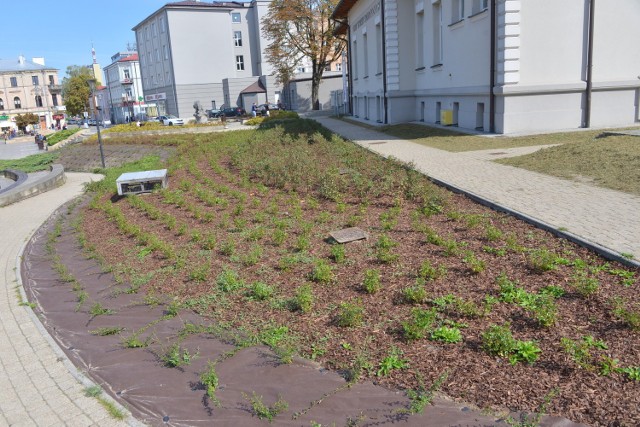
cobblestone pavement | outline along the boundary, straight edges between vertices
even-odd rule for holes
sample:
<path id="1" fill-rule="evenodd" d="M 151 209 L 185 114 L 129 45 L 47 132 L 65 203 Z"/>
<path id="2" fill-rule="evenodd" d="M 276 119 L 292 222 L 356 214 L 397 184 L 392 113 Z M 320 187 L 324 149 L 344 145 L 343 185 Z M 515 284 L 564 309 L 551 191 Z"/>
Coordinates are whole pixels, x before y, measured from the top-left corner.
<path id="1" fill-rule="evenodd" d="M 424 146 L 332 118 L 319 116 L 313 118 L 326 127 L 368 149 L 387 157 L 392 156 L 404 162 L 412 162 L 418 170 L 435 179 L 451 185 L 496 204 L 533 218 L 556 229 L 565 230 L 597 246 L 603 247 L 619 254 L 631 254 L 635 260 L 640 259 L 640 197 L 583 183 L 566 180 L 488 161 L 468 153 L 453 153 Z"/>
<path id="2" fill-rule="evenodd" d="M 76 426 L 118 426 L 127 424 L 113 419 L 95 398 L 85 397 L 84 390 L 89 383 L 82 384 L 83 379 L 53 342 L 28 306 L 21 306 L 17 277 L 19 269 L 16 264 L 23 247 L 32 234 L 61 204 L 82 193 L 84 182 L 101 179 L 102 175 L 67 173 L 67 181 L 65 185 L 37 196 L 0 209 L 0 223 L 2 227 L 2 244 L 0 248 L 0 277 L 4 278 L 0 294 L 0 426 L 58 426 L 63 425 Z"/>

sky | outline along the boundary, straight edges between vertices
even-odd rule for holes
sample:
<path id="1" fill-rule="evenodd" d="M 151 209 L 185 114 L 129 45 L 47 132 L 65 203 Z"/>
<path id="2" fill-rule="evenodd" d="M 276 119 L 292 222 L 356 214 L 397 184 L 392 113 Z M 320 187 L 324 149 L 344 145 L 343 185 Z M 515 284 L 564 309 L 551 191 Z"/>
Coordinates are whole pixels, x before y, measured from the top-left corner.
<path id="1" fill-rule="evenodd" d="M 120 51 L 126 51 L 127 43 L 135 43 L 135 36 L 132 28 L 165 4 L 180 0 L 121 0 L 93 1 L 63 0 L 55 2 L 48 0 L 2 0 L 2 23 L 3 41 L 0 45 L 0 59 L 17 59 L 20 54 L 29 60 L 34 57 L 45 57 L 45 65 L 58 68 L 60 80 L 66 75 L 66 68 L 70 65 L 88 65 L 92 63 L 91 47 L 95 47 L 98 63 L 103 68 L 111 63 L 111 56 Z"/>

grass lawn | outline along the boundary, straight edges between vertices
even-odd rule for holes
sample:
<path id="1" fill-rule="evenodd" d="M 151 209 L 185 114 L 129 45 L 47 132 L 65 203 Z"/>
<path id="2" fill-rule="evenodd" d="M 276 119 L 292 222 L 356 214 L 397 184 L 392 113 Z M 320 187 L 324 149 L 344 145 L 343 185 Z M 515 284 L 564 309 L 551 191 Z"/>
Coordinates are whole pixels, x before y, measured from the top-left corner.
<path id="1" fill-rule="evenodd" d="M 599 186 L 634 194 L 640 195 L 640 137 L 628 136 L 609 136 L 604 138 L 588 138 L 576 143 L 546 148 L 531 154 L 512 158 L 497 160 L 497 162 L 563 178 L 587 182 Z"/>
<path id="2" fill-rule="evenodd" d="M 8 169 L 19 170 L 28 173 L 47 170 L 51 164 L 55 162 L 59 155 L 56 151 L 49 153 L 44 153 L 32 155 L 21 159 L 0 160 L 0 170 L 4 170 Z"/>

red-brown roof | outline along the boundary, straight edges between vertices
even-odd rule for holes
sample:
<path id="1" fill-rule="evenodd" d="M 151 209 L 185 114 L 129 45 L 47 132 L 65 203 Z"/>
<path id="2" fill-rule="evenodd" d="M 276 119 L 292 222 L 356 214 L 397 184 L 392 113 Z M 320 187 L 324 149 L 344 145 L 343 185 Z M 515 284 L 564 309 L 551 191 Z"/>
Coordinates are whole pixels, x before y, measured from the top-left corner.
<path id="1" fill-rule="evenodd" d="M 241 94 L 248 93 L 266 93 L 266 90 L 264 86 L 261 81 L 262 80 L 258 80 L 258 81 L 252 84 L 246 88 L 242 91 L 241 90 Z"/>
<path id="2" fill-rule="evenodd" d="M 332 18 L 337 19 L 346 19 L 349 12 L 355 4 L 356 4 L 357 0 L 341 0 L 336 7 L 332 15 Z"/>
<path id="3" fill-rule="evenodd" d="M 139 60 L 139 55 L 136 53 L 120 59 L 118 62 L 122 62 L 137 61 Z"/>

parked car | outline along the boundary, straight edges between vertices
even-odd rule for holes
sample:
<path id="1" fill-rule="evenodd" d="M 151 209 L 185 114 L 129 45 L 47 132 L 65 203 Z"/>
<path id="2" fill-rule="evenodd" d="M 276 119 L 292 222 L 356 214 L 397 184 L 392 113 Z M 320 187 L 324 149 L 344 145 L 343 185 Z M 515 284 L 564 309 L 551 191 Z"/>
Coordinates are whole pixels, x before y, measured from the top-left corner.
<path id="1" fill-rule="evenodd" d="M 247 113 L 245 111 L 243 108 L 239 107 L 231 107 L 229 108 L 225 108 L 221 110 L 212 117 L 220 117 L 223 115 L 227 117 L 232 117 L 241 116 Z"/>
<path id="2" fill-rule="evenodd" d="M 160 122 L 160 121 L 159 117 L 150 117 L 146 120 L 149 122 Z"/>
<path id="3" fill-rule="evenodd" d="M 95 126 L 96 124 L 96 120 L 94 119 L 89 119 L 88 121 L 88 125 L 91 126 Z"/>
<path id="4" fill-rule="evenodd" d="M 158 118 L 160 122 L 164 125 L 172 126 L 175 125 L 184 125 L 184 120 L 175 116 L 171 115 L 166 115 L 164 116 L 159 116 Z"/>
<path id="5" fill-rule="evenodd" d="M 221 110 L 219 109 L 210 109 L 212 110 L 207 110 L 207 114 L 209 118 L 218 117 L 217 114 L 220 113 Z"/>
<path id="6" fill-rule="evenodd" d="M 257 115 L 264 115 L 266 110 L 266 106 L 268 105 L 270 111 L 279 109 L 277 104 L 271 103 L 264 103 L 266 104 L 261 104 L 257 106 Z"/>

